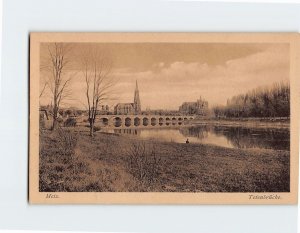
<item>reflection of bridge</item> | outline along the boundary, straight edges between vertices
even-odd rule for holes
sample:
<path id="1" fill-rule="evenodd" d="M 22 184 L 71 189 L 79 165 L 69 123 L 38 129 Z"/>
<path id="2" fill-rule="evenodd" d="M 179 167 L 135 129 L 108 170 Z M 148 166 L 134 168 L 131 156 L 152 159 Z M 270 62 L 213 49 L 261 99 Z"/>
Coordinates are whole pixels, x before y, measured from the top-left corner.
<path id="1" fill-rule="evenodd" d="M 184 115 L 180 116 L 172 116 L 164 115 L 166 116 L 156 115 L 98 115 L 96 118 L 96 124 L 99 123 L 103 126 L 114 126 L 118 127 L 125 126 L 129 127 L 130 126 L 149 126 L 147 125 L 153 126 L 165 124 L 180 123 L 186 122 L 195 118 L 194 116 L 188 116 Z"/>

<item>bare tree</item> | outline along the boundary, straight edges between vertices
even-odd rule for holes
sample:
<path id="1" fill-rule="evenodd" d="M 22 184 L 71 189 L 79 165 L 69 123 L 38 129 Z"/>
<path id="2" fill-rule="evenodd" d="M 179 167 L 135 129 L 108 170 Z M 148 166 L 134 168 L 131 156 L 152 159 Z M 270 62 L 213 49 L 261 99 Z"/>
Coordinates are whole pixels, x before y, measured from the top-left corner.
<path id="1" fill-rule="evenodd" d="M 112 99 L 112 94 L 115 81 L 110 74 L 112 69 L 112 63 L 108 56 L 104 52 L 100 50 L 94 49 L 88 49 L 83 53 L 82 60 L 82 69 L 86 87 L 85 92 L 87 104 L 89 125 L 90 127 L 90 136 L 94 137 L 94 127 L 98 109 L 99 105 Z"/>
<path id="2" fill-rule="evenodd" d="M 48 56 L 44 60 L 44 64 L 42 64 L 41 69 L 45 70 L 49 73 L 49 77 L 40 95 L 41 97 L 47 85 L 51 91 L 53 108 L 52 110 L 53 112 L 53 121 L 52 130 L 56 129 L 58 125 L 58 115 L 59 111 L 62 101 L 70 95 L 70 91 L 68 88 L 73 75 L 71 72 L 66 72 L 70 61 L 69 62 L 68 55 L 71 49 L 70 45 L 62 43 L 52 43 L 48 45 Z"/>
<path id="3" fill-rule="evenodd" d="M 215 116 L 217 117 L 221 116 L 223 117 L 236 118 L 259 117 L 290 117 L 290 86 L 289 82 L 282 82 L 280 83 L 274 83 L 273 85 L 264 87 L 259 87 L 250 91 L 245 94 L 241 94 L 228 99 L 226 106 L 217 106 L 214 108 Z"/>
<path id="4" fill-rule="evenodd" d="M 43 85 L 42 91 L 41 89 L 40 92 L 39 97 L 40 99 L 43 95 L 47 86 L 47 82 L 46 81 Z"/>

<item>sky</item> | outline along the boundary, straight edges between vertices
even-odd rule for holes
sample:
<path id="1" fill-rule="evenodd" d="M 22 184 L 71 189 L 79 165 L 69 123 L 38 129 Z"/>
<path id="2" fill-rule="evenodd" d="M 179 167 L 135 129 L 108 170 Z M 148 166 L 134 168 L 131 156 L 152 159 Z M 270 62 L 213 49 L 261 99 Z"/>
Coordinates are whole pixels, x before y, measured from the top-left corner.
<path id="1" fill-rule="evenodd" d="M 109 77 L 115 81 L 112 100 L 102 104 L 114 105 L 118 103 L 133 103 L 135 84 L 137 80 L 139 88 L 142 108 L 176 110 L 183 102 L 196 101 L 200 96 L 208 101 L 210 107 L 217 105 L 225 105 L 228 98 L 248 91 L 257 87 L 271 85 L 276 82 L 289 82 L 289 45 L 280 43 L 257 43 L 253 44 L 237 43 L 222 44 L 218 43 L 102 43 L 92 44 L 74 43 L 70 45 L 68 70 L 65 72 L 66 76 L 73 75 L 69 88 L 72 97 L 64 101 L 65 107 L 70 106 L 84 109 L 86 101 L 85 92 L 85 84 L 81 67 L 82 54 L 93 51 L 98 51 L 111 61 L 112 69 Z M 41 44 L 41 64 L 47 62 L 48 51 L 47 44 Z M 47 89 L 40 99 L 40 104 L 47 104 L 51 102 L 50 93 Z M 50 74 L 41 70 L 40 88 L 42 89 L 44 81 Z"/>

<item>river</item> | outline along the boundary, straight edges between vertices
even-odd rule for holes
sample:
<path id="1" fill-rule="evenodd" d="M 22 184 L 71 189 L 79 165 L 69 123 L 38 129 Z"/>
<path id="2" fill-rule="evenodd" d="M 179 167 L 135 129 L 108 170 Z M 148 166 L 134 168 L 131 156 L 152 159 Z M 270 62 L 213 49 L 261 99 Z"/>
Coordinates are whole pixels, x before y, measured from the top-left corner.
<path id="1" fill-rule="evenodd" d="M 123 129 L 117 128 L 105 129 L 102 131 L 120 134 L 132 137 L 138 137 L 142 139 L 146 139 L 157 140 L 167 142 L 185 143 L 187 139 L 191 143 L 210 144 L 228 148 L 261 148 L 279 150 L 290 150 L 290 134 L 288 129 L 274 129 L 248 128 L 228 126 L 220 126 L 203 125 L 199 126 L 190 126 L 162 128 L 121 128 Z"/>

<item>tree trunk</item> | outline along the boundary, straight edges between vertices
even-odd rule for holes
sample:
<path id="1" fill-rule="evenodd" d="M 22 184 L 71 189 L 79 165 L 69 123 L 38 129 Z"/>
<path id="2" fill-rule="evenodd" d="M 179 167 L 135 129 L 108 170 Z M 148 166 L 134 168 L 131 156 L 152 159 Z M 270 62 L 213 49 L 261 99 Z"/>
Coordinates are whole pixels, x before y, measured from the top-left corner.
<path id="1" fill-rule="evenodd" d="M 93 120 L 91 120 L 90 125 L 90 136 L 93 137 L 94 137 L 94 124 Z"/>
<path id="2" fill-rule="evenodd" d="M 53 109 L 53 121 L 52 130 L 56 130 L 58 126 L 58 122 L 57 117 L 58 113 L 58 109 L 55 105 Z"/>
<path id="3" fill-rule="evenodd" d="M 58 126 L 58 122 L 56 117 L 53 117 L 53 119 L 52 130 L 56 130 Z"/>

